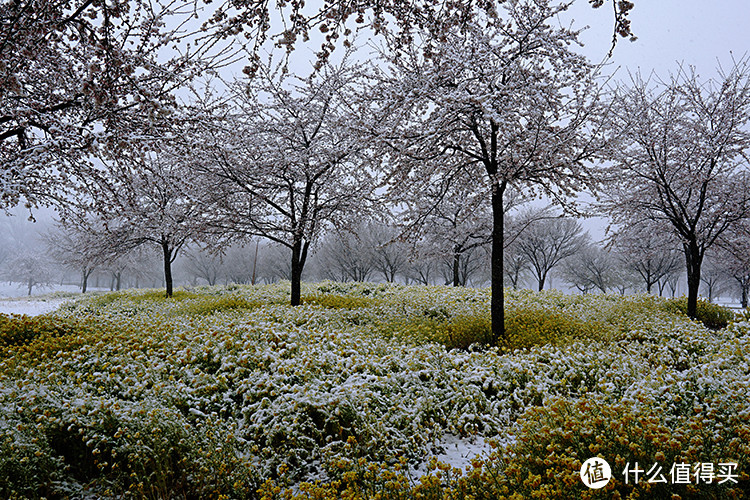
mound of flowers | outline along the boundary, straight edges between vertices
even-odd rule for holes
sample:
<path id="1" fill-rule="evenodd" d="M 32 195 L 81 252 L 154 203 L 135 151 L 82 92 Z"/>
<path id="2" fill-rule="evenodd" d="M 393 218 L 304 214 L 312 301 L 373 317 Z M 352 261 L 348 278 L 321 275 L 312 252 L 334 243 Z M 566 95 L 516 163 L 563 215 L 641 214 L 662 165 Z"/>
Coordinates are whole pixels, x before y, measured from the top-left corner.
<path id="1" fill-rule="evenodd" d="M 489 298 L 488 290 L 326 282 L 304 286 L 302 307 L 288 307 L 288 285 L 215 287 L 179 291 L 171 300 L 154 291 L 129 291 L 83 298 L 43 317 L 0 316 L 0 496 L 4 498 L 78 497 L 189 498 L 583 498 L 605 492 L 608 497 L 740 498 L 750 490 L 750 323 L 740 320 L 722 329 L 710 329 L 685 317 L 667 302 L 650 296 L 568 296 L 555 292 L 508 291 L 507 344 L 488 348 Z M 445 435 L 494 441 L 493 453 L 476 458 L 468 470 L 458 471 L 434 462 L 430 473 L 417 478 L 413 469 L 439 452 Z M 627 474 L 637 462 L 644 470 L 662 464 L 665 478 L 674 464 L 695 466 L 697 481 L 655 483 Z M 579 477 L 582 463 L 592 456 L 608 460 L 614 476 L 603 490 L 588 490 Z"/>

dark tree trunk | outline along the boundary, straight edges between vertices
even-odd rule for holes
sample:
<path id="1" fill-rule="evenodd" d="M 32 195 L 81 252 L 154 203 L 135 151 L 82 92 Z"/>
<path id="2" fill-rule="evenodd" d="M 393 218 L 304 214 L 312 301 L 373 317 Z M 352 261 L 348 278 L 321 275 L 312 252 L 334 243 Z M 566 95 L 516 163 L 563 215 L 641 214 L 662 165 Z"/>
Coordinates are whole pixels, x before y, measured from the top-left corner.
<path id="1" fill-rule="evenodd" d="M 696 241 L 691 241 L 684 245 L 687 269 L 688 298 L 687 309 L 687 313 L 690 318 L 696 319 L 698 295 L 701 281 L 701 272 L 702 256 Z"/>
<path id="2" fill-rule="evenodd" d="M 115 280 L 115 289 L 116 291 L 120 291 L 121 287 L 121 283 L 122 271 L 118 271 L 114 276 Z"/>
<path id="3" fill-rule="evenodd" d="M 456 287 L 461 285 L 459 272 L 460 268 L 460 261 L 461 255 L 459 247 L 454 247 L 452 264 L 453 286 Z"/>
<path id="4" fill-rule="evenodd" d="M 307 255 L 309 244 L 298 241 L 293 244 L 292 249 L 291 282 L 291 305 L 296 306 L 301 304 L 301 278 Z"/>
<path id="5" fill-rule="evenodd" d="M 741 307 L 745 310 L 748 306 L 748 285 L 741 285 Z"/>
<path id="6" fill-rule="evenodd" d="M 87 284 L 89 277 L 92 272 L 92 270 L 83 269 L 82 274 L 82 279 L 81 290 L 82 288 L 81 294 L 85 294 L 87 290 Z"/>
<path id="7" fill-rule="evenodd" d="M 539 274 L 538 277 L 538 291 L 543 291 L 545 284 L 546 278 L 546 274 Z"/>
<path id="8" fill-rule="evenodd" d="M 504 185 L 495 187 L 492 192 L 492 206 L 493 218 L 492 241 L 491 270 L 491 317 L 492 343 L 496 345 L 505 340 L 504 319 L 504 270 L 503 266 L 504 252 L 504 209 L 503 198 L 505 189 Z"/>
<path id="9" fill-rule="evenodd" d="M 31 279 L 30 278 L 27 284 L 28 286 L 28 296 L 30 296 L 32 295 L 32 291 L 34 284 L 33 280 Z"/>
<path id="10" fill-rule="evenodd" d="M 170 246 L 168 241 L 163 240 L 162 245 L 164 264 L 164 273 L 166 292 L 166 297 L 169 298 L 173 296 L 173 281 L 171 265 L 172 263 L 172 249 Z"/>

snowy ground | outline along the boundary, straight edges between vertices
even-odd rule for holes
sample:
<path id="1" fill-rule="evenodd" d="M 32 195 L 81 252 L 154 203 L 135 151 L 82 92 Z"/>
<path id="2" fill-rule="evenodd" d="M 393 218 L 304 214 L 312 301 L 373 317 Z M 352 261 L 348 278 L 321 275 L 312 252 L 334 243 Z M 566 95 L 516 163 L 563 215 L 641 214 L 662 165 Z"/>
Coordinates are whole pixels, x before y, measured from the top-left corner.
<path id="1" fill-rule="evenodd" d="M 0 299 L 0 313 L 7 314 L 22 314 L 32 316 L 44 314 L 55 310 L 64 303 L 71 300 L 70 298 L 33 298 L 13 299 Z"/>
<path id="2" fill-rule="evenodd" d="M 58 294 L 61 292 L 65 292 L 69 294 L 78 294 L 81 288 L 76 285 L 59 285 L 44 287 L 33 287 L 31 296 L 27 295 L 28 291 L 26 285 L 17 283 L 0 282 L 0 313 L 9 314 L 24 314 L 32 316 L 43 314 L 56 310 L 60 305 L 68 301 L 73 300 L 74 296 L 68 297 L 61 297 L 51 294 Z M 106 291 L 104 288 L 100 291 Z"/>
<path id="3" fill-rule="evenodd" d="M 484 438 L 478 437 L 464 438 L 450 434 L 446 434 L 438 444 L 439 448 L 444 450 L 443 452 L 427 457 L 425 461 L 416 468 L 410 471 L 411 477 L 416 480 L 428 473 L 427 467 L 430 460 L 433 456 L 440 462 L 450 465 L 453 468 L 464 470 L 471 465 L 471 461 L 476 458 L 485 458 L 491 453 L 492 449 Z"/>

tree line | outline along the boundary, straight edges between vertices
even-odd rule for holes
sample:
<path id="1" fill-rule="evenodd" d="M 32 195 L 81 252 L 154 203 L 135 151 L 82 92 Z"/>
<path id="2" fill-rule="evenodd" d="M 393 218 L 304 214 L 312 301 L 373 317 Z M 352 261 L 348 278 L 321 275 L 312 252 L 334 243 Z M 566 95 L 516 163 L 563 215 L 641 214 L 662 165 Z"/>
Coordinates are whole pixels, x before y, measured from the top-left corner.
<path id="1" fill-rule="evenodd" d="M 572 215 L 584 212 L 571 201 L 581 191 L 591 192 L 598 201 L 587 211 L 605 214 L 613 221 L 611 245 L 643 244 L 655 235 L 654 248 L 680 248 L 686 273 L 689 315 L 694 316 L 706 255 L 716 250 L 741 261 L 748 237 L 748 131 L 750 82 L 747 59 L 740 59 L 714 79 L 703 79 L 688 67 L 679 67 L 666 79 L 634 77 L 616 84 L 578 51 L 580 30 L 555 22 L 568 5 L 549 0 L 460 3 L 431 19 L 429 1 L 422 7 L 395 1 L 369 7 L 346 2 L 325 4 L 326 18 L 304 17 L 296 4 L 291 7 L 291 27 L 275 38 L 277 46 L 291 47 L 313 27 L 326 35 L 309 74 L 291 74 L 287 58 L 261 57 L 260 42 L 268 31 L 268 10 L 242 11 L 254 2 L 231 1 L 219 6 L 210 20 L 192 30 L 196 3 L 185 2 L 187 17 L 176 31 L 163 21 L 181 9 L 154 9 L 151 1 L 52 3 L 38 12 L 22 2 L 3 3 L 4 30 L 8 31 L 3 51 L 2 200 L 7 207 L 25 198 L 27 205 L 54 204 L 64 227 L 104 260 L 149 246 L 160 252 L 167 297 L 173 293 L 172 265 L 189 244 L 220 250 L 258 237 L 287 249 L 290 259 L 291 304 L 301 303 L 300 284 L 308 260 L 327 234 L 354 234 L 363 220 L 378 220 L 396 233 L 389 238 L 416 247 L 433 241 L 449 243 L 454 284 L 472 252 L 487 248 L 494 342 L 504 339 L 504 289 L 506 276 L 521 276 L 507 268 L 519 251 L 540 285 L 562 258 L 538 251 L 551 233 L 568 234 L 574 229 L 553 215 L 523 211 L 529 200 L 543 195 Z M 357 63 L 357 45 L 346 19 L 367 14 L 380 41 L 367 61 Z M 219 69 L 241 55 L 250 61 L 242 77 L 223 79 Z M 616 33 L 628 36 L 630 2 L 615 2 Z M 576 251 L 590 275 L 604 257 L 581 245 Z M 654 262 L 642 260 L 648 288 L 660 282 L 651 269 L 665 252 L 654 250 Z M 245 32 L 257 44 L 219 45 Z M 580 289 L 606 288 L 604 274 Z M 330 57 L 342 36 L 341 58 Z M 25 21 L 33 30 L 14 32 Z"/>

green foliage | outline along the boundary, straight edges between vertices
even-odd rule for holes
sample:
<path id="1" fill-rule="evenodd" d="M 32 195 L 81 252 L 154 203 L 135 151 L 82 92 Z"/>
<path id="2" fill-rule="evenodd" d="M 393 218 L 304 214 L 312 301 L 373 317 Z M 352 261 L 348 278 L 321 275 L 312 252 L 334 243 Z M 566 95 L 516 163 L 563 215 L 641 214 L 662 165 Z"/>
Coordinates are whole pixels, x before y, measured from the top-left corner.
<path id="1" fill-rule="evenodd" d="M 725 328 L 729 322 L 734 319 L 734 313 L 728 308 L 711 303 L 702 299 L 697 301 L 696 312 L 696 319 L 702 323 L 708 328 L 713 329 L 718 329 Z M 664 306 L 667 311 L 683 314 L 687 316 L 687 297 L 684 296 L 679 298 L 667 299 Z"/>

